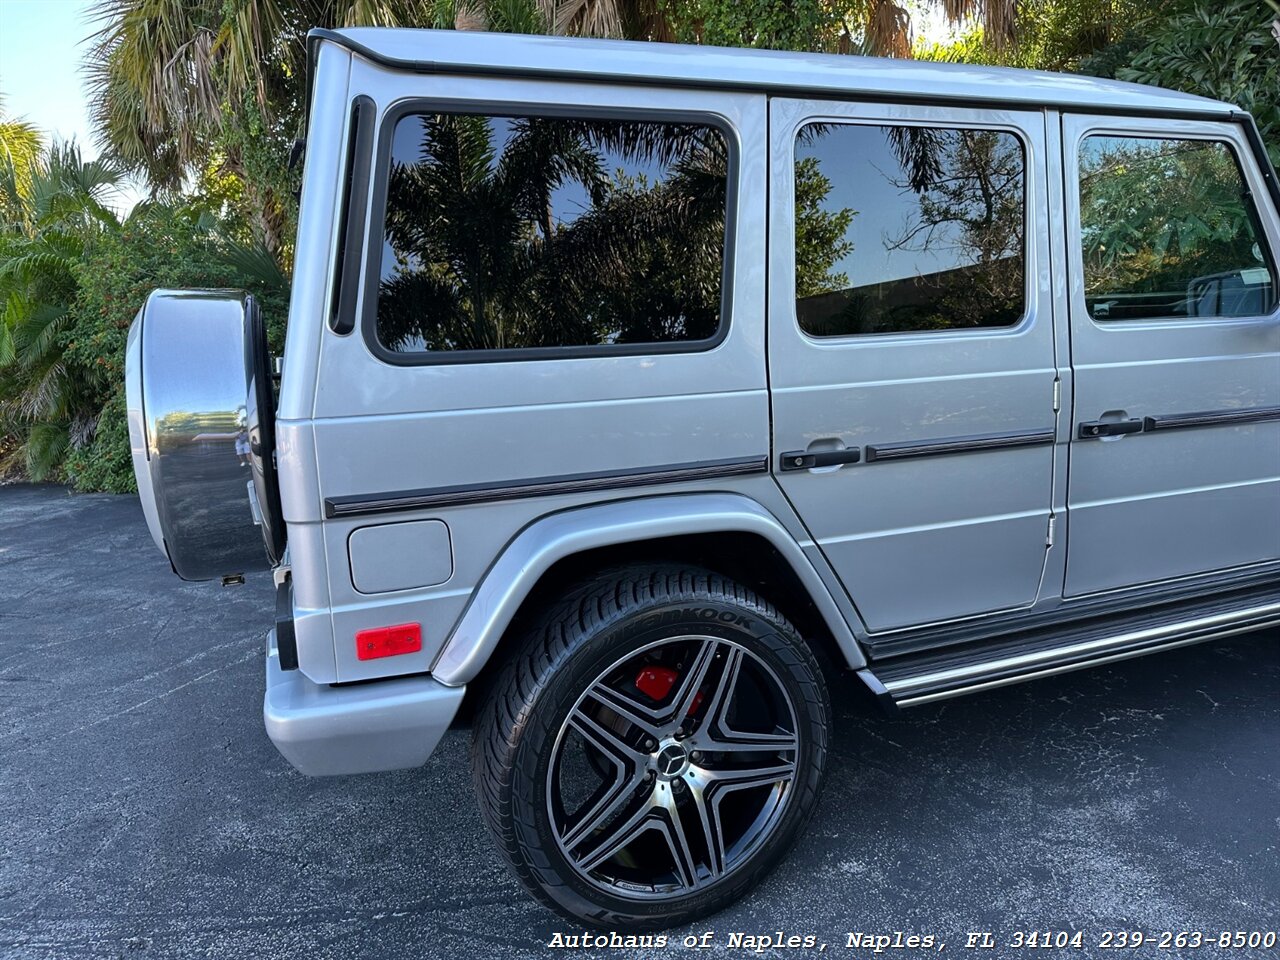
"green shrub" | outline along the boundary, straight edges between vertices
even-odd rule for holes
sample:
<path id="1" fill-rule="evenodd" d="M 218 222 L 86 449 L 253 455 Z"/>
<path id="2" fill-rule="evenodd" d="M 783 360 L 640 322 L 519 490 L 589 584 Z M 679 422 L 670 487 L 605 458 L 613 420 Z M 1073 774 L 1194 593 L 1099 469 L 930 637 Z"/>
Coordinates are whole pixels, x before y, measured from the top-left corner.
<path id="1" fill-rule="evenodd" d="M 91 437 L 71 450 L 65 462 L 66 477 L 78 490 L 128 492 L 135 489 L 130 456 L 124 396 L 124 355 L 129 327 L 150 291 L 159 287 L 222 287 L 247 289 L 260 300 L 274 352 L 282 349 L 288 290 L 267 270 L 251 276 L 231 261 L 244 262 L 243 250 L 229 246 L 210 229 L 212 221 L 208 213 L 193 206 L 146 205 L 136 210 L 118 233 L 104 235 L 89 245 L 77 272 L 79 287 L 65 339 L 67 363 L 91 386 L 101 410 Z"/>
<path id="2" fill-rule="evenodd" d="M 122 387 L 113 390 L 99 414 L 93 436 L 87 443 L 71 451 L 65 463 L 66 473 L 77 489 L 84 491 L 103 491 L 117 493 L 130 493 L 136 490 L 131 461 L 124 391 Z"/>
<path id="3" fill-rule="evenodd" d="M 1255 0 L 1184 0 L 1172 15 L 1150 16 L 1122 41 L 1082 63 L 1083 72 L 1169 88 L 1234 103 L 1253 114 L 1273 161 L 1280 166 L 1280 45 L 1272 32 L 1272 22 L 1280 16 L 1280 6 Z"/>

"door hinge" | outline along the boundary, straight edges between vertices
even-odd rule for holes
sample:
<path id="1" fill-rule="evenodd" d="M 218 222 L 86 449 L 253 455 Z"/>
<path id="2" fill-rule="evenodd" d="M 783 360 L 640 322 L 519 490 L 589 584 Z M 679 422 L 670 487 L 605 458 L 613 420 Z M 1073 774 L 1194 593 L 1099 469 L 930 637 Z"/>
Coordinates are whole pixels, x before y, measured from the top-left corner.
<path id="1" fill-rule="evenodd" d="M 1061 396 L 1062 392 L 1061 387 L 1061 379 L 1055 378 L 1053 385 L 1053 409 L 1055 413 L 1061 410 Z"/>
<path id="2" fill-rule="evenodd" d="M 1052 547 L 1055 540 L 1056 520 L 1056 516 L 1052 514 L 1049 516 L 1046 540 L 1046 547 Z"/>

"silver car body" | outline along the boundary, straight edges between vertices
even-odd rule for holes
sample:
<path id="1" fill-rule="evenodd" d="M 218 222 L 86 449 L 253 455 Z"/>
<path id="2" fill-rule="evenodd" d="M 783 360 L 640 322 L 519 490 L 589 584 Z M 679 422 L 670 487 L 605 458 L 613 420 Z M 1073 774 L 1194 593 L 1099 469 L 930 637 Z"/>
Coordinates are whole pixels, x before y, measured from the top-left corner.
<path id="1" fill-rule="evenodd" d="M 292 298 L 276 422 L 280 500 L 287 527 L 297 670 L 282 670 L 274 641 L 268 647 L 267 729 L 282 753 L 306 774 L 352 773 L 423 763 L 525 599 L 557 561 L 604 546 L 725 532 L 746 537 L 787 564 L 847 667 L 865 669 L 871 646 L 932 629 L 981 630 L 985 621 L 1044 614 L 1103 596 L 1131 597 L 1230 570 L 1266 571 L 1280 563 L 1280 421 L 1230 422 L 1150 437 L 1073 440 L 1080 422 L 1189 412 L 1280 408 L 1280 315 L 1101 326 L 1085 312 L 1075 224 L 1075 148 L 1087 133 L 1177 133 L 1233 145 L 1272 250 L 1280 250 L 1280 220 L 1247 126 L 1232 105 L 1147 87 L 1051 74 L 904 61 L 430 31 L 357 29 L 313 36 L 311 101 Z M 728 334 L 709 350 L 468 363 L 389 363 L 357 330 L 339 336 L 326 323 L 335 306 L 351 103 L 367 96 L 382 123 L 407 101 L 445 107 L 589 108 L 595 114 L 713 120 L 732 144 Z M 989 127 L 1014 133 L 1026 153 L 1028 311 L 1010 328 L 815 340 L 798 327 L 793 296 L 792 138 L 806 122 L 843 121 Z M 404 622 L 422 625 L 421 651 L 372 661 L 356 657 L 356 631 Z M 781 452 L 880 447 L 882 462 L 781 472 Z M 374 185 L 353 199 L 373 225 L 379 213 Z M 956 439 L 988 438 L 988 447 L 931 456 Z"/>

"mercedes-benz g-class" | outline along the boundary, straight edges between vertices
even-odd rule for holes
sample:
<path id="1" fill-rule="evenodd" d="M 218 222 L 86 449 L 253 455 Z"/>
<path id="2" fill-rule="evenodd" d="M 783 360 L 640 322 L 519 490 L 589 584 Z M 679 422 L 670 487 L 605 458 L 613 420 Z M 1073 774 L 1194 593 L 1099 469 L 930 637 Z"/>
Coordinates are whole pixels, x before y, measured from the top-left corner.
<path id="1" fill-rule="evenodd" d="M 390 29 L 312 33 L 309 116 L 287 340 L 278 387 L 254 300 L 232 291 L 156 291 L 130 332 L 127 381 L 136 476 L 151 533 L 181 578 L 219 580 L 273 567 L 278 603 L 266 650 L 265 728 L 281 753 L 304 774 L 350 774 L 422 765 L 455 718 L 472 716 L 478 800 L 499 847 L 525 886 L 553 909 L 598 925 L 669 925 L 722 908 L 782 858 L 816 805 L 833 721 L 822 664 L 851 671 L 891 710 L 1280 623 L 1280 315 L 1277 310 L 1280 190 L 1252 118 L 1229 104 L 1132 84 L 983 67 L 647 44 Z"/>

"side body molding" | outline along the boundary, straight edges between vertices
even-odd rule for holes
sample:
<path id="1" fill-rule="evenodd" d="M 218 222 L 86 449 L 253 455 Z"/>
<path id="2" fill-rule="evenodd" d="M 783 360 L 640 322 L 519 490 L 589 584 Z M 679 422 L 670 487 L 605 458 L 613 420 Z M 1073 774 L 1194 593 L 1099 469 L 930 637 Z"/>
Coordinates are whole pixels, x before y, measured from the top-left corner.
<path id="1" fill-rule="evenodd" d="M 619 501 L 565 511 L 539 519 L 524 529 L 510 543 L 479 584 L 451 636 L 431 669 L 435 680 L 450 686 L 463 685 L 475 677 L 488 659 L 517 610 L 542 575 L 558 560 L 591 549 L 672 536 L 708 533 L 750 533 L 764 537 L 790 565 L 831 632 L 851 669 L 865 666 L 865 660 L 851 630 L 827 588 L 795 539 L 772 514 L 751 498 L 735 494 L 709 493 L 676 495 Z"/>

